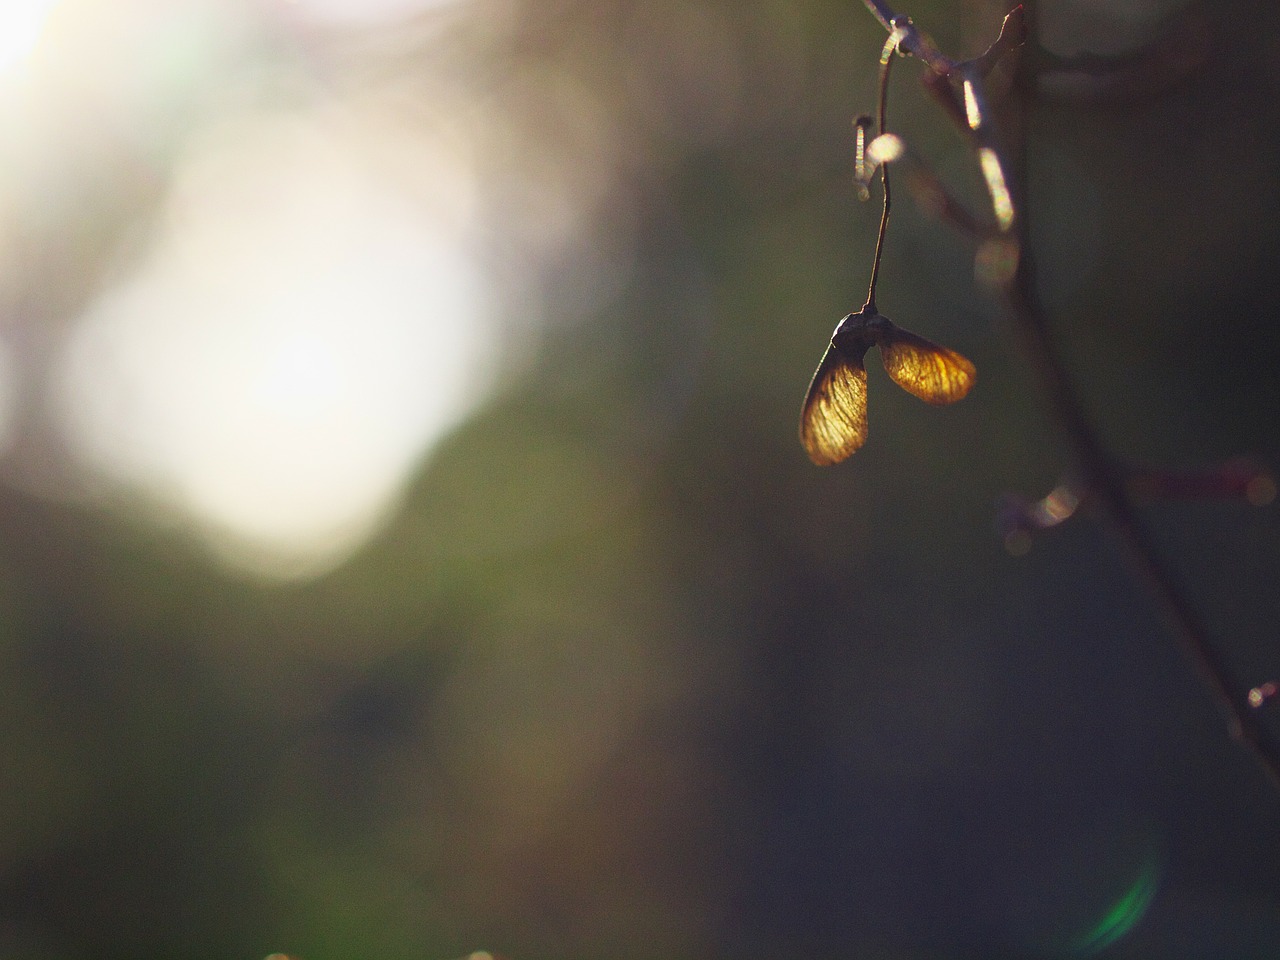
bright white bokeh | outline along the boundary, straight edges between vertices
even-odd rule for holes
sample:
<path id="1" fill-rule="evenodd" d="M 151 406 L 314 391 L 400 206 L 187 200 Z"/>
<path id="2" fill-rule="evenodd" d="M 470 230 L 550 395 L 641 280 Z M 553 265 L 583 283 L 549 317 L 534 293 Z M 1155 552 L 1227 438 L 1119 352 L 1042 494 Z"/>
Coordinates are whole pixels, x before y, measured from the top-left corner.
<path id="1" fill-rule="evenodd" d="M 462 0 L 275 0 L 296 9 L 303 14 L 317 19 L 346 24 L 384 22 L 404 19 L 430 11 L 457 5 Z"/>
<path id="2" fill-rule="evenodd" d="M 40 39 L 49 16 L 60 0 L 0 0 L 0 74 L 22 62 L 32 54 Z"/>
<path id="3" fill-rule="evenodd" d="M 467 179 L 438 156 L 433 168 L 435 188 L 448 200 L 438 208 L 406 194 L 368 165 L 357 134 L 313 116 L 258 115 L 225 122 L 195 142 L 181 162 L 151 247 L 136 272 L 99 300 L 84 317 L 67 349 L 59 383 L 72 447 L 97 471 L 146 492 L 198 527 L 222 555 L 240 566 L 284 576 L 318 572 L 339 561 L 366 539 L 388 513 L 424 453 L 483 395 L 494 346 L 478 267 L 465 246 L 458 197 L 467 193 Z"/>

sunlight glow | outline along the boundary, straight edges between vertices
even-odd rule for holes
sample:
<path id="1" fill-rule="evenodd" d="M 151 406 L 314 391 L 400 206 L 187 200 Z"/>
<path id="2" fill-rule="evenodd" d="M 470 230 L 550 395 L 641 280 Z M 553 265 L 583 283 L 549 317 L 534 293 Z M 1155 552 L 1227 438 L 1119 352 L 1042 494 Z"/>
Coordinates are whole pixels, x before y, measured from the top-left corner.
<path id="1" fill-rule="evenodd" d="M 455 422 L 488 384 L 483 372 L 492 347 L 477 268 L 460 243 L 457 225 L 443 222 L 369 175 L 350 146 L 319 123 L 296 117 L 264 117 L 231 122 L 199 140 L 180 168 L 167 204 L 167 221 L 137 274 L 98 302 L 84 319 L 67 353 L 63 377 L 69 436 L 82 455 L 102 472 L 140 487 L 195 521 L 221 553 L 236 564 L 280 575 L 302 575 L 331 565 L 364 540 L 394 503 L 402 484 L 427 447 Z M 456 181 L 440 186 L 458 193 L 466 185 Z"/>
<path id="2" fill-rule="evenodd" d="M 1045 497 L 1032 507 L 1037 524 L 1044 528 L 1052 527 L 1070 518 L 1079 506 L 1079 498 L 1069 486 L 1058 485 Z"/>
<path id="3" fill-rule="evenodd" d="M 49 16 L 59 0 L 0 0 L 0 72 L 5 71 L 26 59 L 36 49 Z"/>
<path id="4" fill-rule="evenodd" d="M 971 80 L 965 79 L 963 85 L 963 90 L 966 116 L 968 124 L 972 130 L 977 130 L 982 122 L 982 116 L 974 86 Z"/>
<path id="5" fill-rule="evenodd" d="M 875 138 L 866 148 L 866 157 L 875 164 L 890 163 L 899 160 L 905 152 L 905 146 L 901 138 L 893 134 L 886 133 Z"/>
<path id="6" fill-rule="evenodd" d="M 1014 215 L 1012 200 L 998 155 L 993 149 L 984 147 L 979 149 L 979 158 L 982 170 L 991 198 L 994 212 L 1001 230 L 1008 230 L 1012 224 Z"/>
<path id="7" fill-rule="evenodd" d="M 345 377 L 342 362 L 334 345 L 320 336 L 302 333 L 290 339 L 286 338 L 271 351 L 262 356 L 262 366 L 250 387 L 250 393 L 257 399 L 259 408 L 282 419 L 302 419 L 318 411 L 330 411 L 342 398 Z"/>
<path id="8" fill-rule="evenodd" d="M 462 0 L 283 0 L 287 5 L 317 19 L 342 23 L 393 21 L 406 19 L 425 12 L 458 4 Z"/>

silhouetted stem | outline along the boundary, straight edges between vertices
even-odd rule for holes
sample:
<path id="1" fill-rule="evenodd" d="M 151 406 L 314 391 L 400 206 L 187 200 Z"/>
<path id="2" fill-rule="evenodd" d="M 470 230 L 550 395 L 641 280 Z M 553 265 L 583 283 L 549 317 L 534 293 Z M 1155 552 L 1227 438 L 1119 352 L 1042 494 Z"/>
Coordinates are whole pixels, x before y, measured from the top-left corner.
<path id="1" fill-rule="evenodd" d="M 1008 180 L 1014 209 L 1012 232 L 1019 251 L 1017 266 L 1002 291 L 1024 354 L 1046 396 L 1049 411 L 1072 448 L 1081 480 L 1093 505 L 1116 534 L 1135 571 L 1145 581 L 1226 714 L 1234 737 L 1251 750 L 1270 776 L 1274 786 L 1280 790 L 1280 743 L 1258 719 L 1248 700 L 1247 687 L 1236 680 L 1223 653 L 1156 546 L 1152 534 L 1141 520 L 1127 485 L 1124 469 L 1107 451 L 1088 418 L 1049 333 L 1047 315 L 1038 294 L 1023 172 L 1026 144 L 1021 135 L 1013 143 L 1018 163 L 1010 163 L 1009 149 L 1002 145 L 986 109 L 982 124 L 973 134 L 980 145 L 996 151 Z M 899 47 L 920 60 L 946 84 L 966 66 L 943 55 L 883 0 L 862 0 L 886 29 L 900 31 Z M 997 46 L 1008 46 L 1004 31 L 1026 31 L 1020 7 L 1007 19 Z M 981 73 L 986 70 L 965 69 L 962 76 L 980 92 Z M 989 56 L 970 63 L 990 69 Z M 1011 30 L 1010 21 L 1016 16 L 1017 22 Z"/>
<path id="2" fill-rule="evenodd" d="M 883 193 L 883 208 L 876 243 L 866 304 L 866 309 L 876 312 L 875 295 L 891 207 L 890 176 L 888 163 L 881 163 L 880 167 Z M 885 46 L 882 56 L 882 63 L 879 81 L 879 94 L 877 114 L 877 135 L 886 134 L 888 87 L 891 65 L 896 53 L 896 46 L 891 29 L 891 39 Z"/>
<path id="3" fill-rule="evenodd" d="M 1136 572 L 1143 577 L 1228 716 L 1232 735 L 1251 749 L 1280 790 L 1280 745 L 1265 727 L 1259 723 L 1247 700 L 1247 688 L 1234 678 L 1224 655 L 1158 550 L 1129 493 L 1123 468 L 1108 454 L 1083 412 L 1079 397 L 1068 378 L 1047 329 L 1044 311 L 1035 288 L 1031 250 L 1026 246 L 1027 212 L 1025 203 L 1019 207 L 1022 259 L 1005 296 L 1025 355 L 1032 364 L 1038 381 L 1046 394 L 1052 414 L 1073 448 L 1077 466 L 1094 508 L 1110 523 Z"/>

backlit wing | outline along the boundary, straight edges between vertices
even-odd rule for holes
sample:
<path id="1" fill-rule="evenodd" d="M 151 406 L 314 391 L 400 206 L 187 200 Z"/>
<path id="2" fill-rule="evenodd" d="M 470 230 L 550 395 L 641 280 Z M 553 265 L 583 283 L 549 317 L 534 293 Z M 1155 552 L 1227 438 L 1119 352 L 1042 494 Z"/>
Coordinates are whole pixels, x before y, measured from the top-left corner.
<path id="1" fill-rule="evenodd" d="M 928 403 L 940 405 L 956 402 L 965 396 L 976 381 L 976 369 L 970 361 L 958 353 L 900 328 L 894 328 L 891 334 L 880 341 L 880 349 L 886 371 L 899 386 Z"/>
<path id="2" fill-rule="evenodd" d="M 829 346 L 813 378 L 803 405 L 800 426 L 800 439 L 811 460 L 821 466 L 836 464 L 847 458 L 864 444 L 867 436 L 867 409 L 866 402 L 867 376 L 861 358 L 855 358 L 833 346 Z"/>

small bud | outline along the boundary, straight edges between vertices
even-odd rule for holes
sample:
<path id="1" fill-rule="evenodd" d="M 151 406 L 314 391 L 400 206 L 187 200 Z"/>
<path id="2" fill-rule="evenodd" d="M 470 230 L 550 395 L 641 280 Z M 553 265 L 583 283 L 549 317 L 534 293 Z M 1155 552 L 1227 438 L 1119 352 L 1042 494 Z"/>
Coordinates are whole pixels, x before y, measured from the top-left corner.
<path id="1" fill-rule="evenodd" d="M 892 30 L 883 49 L 881 57 L 881 64 L 887 63 L 893 53 L 901 53 L 900 46 L 908 35 L 912 26 L 912 22 L 909 17 L 899 16 L 892 21 Z"/>

